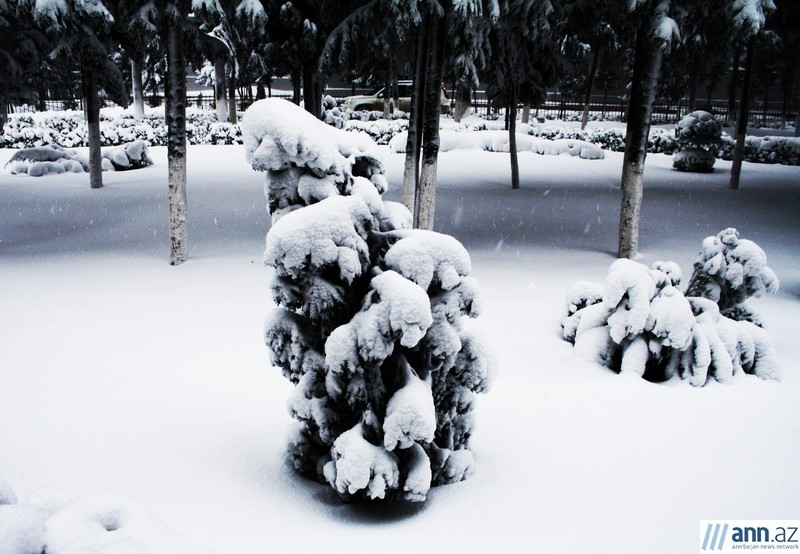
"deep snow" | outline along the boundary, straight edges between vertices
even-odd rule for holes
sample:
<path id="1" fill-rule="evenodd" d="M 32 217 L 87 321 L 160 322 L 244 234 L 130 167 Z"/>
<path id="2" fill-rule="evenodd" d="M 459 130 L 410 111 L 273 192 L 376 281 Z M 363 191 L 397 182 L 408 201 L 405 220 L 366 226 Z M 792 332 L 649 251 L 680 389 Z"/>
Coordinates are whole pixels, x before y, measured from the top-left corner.
<path id="1" fill-rule="evenodd" d="M 604 161 L 520 153 L 522 190 L 510 190 L 507 155 L 473 150 L 441 154 L 435 228 L 458 238 L 471 253 L 473 273 L 484 289 L 485 309 L 478 323 L 496 351 L 499 374 L 492 391 L 479 399 L 473 448 L 477 472 L 467 481 L 433 490 L 424 506 L 341 504 L 329 487 L 302 480 L 283 463 L 291 386 L 270 363 L 262 337 L 263 321 L 270 311 L 269 271 L 261 262 L 268 223 L 261 175 L 249 169 L 242 146 L 189 147 L 189 262 L 179 267 L 168 266 L 166 148 L 151 148 L 155 166 L 130 172 L 104 173 L 105 188 L 91 191 L 85 173 L 42 177 L 0 175 L 0 475 L 22 499 L 43 487 L 60 487 L 72 498 L 110 490 L 132 496 L 180 535 L 218 552 L 408 551 L 410 544 L 423 551 L 660 552 L 671 554 L 698 550 L 701 519 L 795 519 L 800 511 L 800 485 L 796 468 L 800 453 L 800 347 L 795 337 L 800 314 L 800 167 L 743 164 L 742 191 L 727 190 L 730 163 L 718 160 L 714 174 L 676 173 L 669 156 L 648 155 L 639 261 L 674 260 L 687 276 L 704 238 L 732 225 L 763 248 L 782 285 L 778 294 L 753 303 L 770 328 L 785 379 L 779 384 L 740 374 L 729 387 L 715 383 L 698 390 L 685 383 L 654 384 L 621 376 L 580 360 L 560 337 L 559 321 L 567 288 L 577 280 L 602 281 L 615 256 L 622 154 L 607 152 Z M 383 149 L 392 200 L 399 200 L 403 157 Z M 0 151 L 1 166 L 14 152 Z"/>

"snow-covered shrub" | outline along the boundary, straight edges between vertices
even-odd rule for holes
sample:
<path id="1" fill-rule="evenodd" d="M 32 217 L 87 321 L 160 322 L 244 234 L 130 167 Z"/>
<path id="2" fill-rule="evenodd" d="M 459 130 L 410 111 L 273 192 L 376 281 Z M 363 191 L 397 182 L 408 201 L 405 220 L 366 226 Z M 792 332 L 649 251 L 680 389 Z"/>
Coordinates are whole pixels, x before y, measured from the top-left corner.
<path id="1" fill-rule="evenodd" d="M 462 320 L 479 314 L 479 290 L 470 273 L 470 257 L 457 239 L 437 233 L 410 229 L 410 213 L 401 205 L 380 199 L 387 186 L 381 163 L 375 155 L 375 143 L 363 135 L 345 132 L 321 122 L 287 101 L 272 99 L 256 102 L 247 110 L 242 124 L 247 159 L 256 170 L 266 171 L 266 193 L 273 224 L 266 241 L 265 262 L 275 268 L 271 295 L 278 306 L 267 322 L 265 337 L 273 362 L 295 386 L 288 408 L 299 424 L 290 442 L 290 456 L 297 470 L 327 483 L 346 499 L 399 498 L 422 502 L 431 486 L 461 480 L 472 472 L 472 456 L 469 450 L 475 393 L 486 391 L 494 371 L 484 348 Z"/>
<path id="2" fill-rule="evenodd" d="M 328 94 L 323 99 L 323 121 L 327 124 L 339 129 L 344 128 L 349 118 L 346 114 L 339 109 L 336 100 Z"/>
<path id="3" fill-rule="evenodd" d="M 716 159 L 715 153 L 718 149 L 719 142 L 722 135 L 722 128 L 713 115 L 705 111 L 699 110 L 689 113 L 677 123 L 675 130 L 675 136 L 680 146 L 680 150 L 673 156 L 673 167 L 679 171 L 694 172 L 711 172 Z"/>
<path id="4" fill-rule="evenodd" d="M 706 298 L 715 302 L 724 316 L 737 320 L 748 320 L 762 327 L 761 318 L 745 303 L 748 298 L 761 296 L 765 293 L 776 293 L 779 287 L 779 281 L 773 270 L 766 265 L 766 254 L 755 242 L 745 239 L 740 239 L 736 229 L 728 228 L 713 236 L 707 237 L 702 244 L 702 249 L 694 265 L 694 269 L 687 288 L 687 295 Z"/>
<path id="5" fill-rule="evenodd" d="M 61 174 L 66 172 L 79 173 L 89 171 L 89 163 L 88 156 L 77 154 L 74 150 L 55 145 L 47 145 L 38 147 L 23 149 L 15 153 L 6 164 L 5 168 L 12 174 L 26 174 L 32 177 L 38 177 L 50 174 Z M 152 164 L 145 141 L 135 141 L 128 144 L 104 150 L 102 156 L 101 166 L 103 171 L 108 171 L 138 169 Z"/>
<path id="6" fill-rule="evenodd" d="M 704 386 L 709 377 L 726 384 L 739 370 L 766 379 L 780 379 L 774 350 L 767 333 L 742 303 L 746 297 L 777 290 L 777 278 L 766 265 L 763 251 L 750 241 L 739 240 L 735 230 L 729 229 L 706 239 L 686 294 L 680 291 L 681 270 L 674 262 L 657 262 L 650 268 L 631 260 L 621 259 L 612 263 L 604 285 L 578 281 L 568 292 L 561 324 L 563 338 L 575 345 L 575 350 L 588 359 L 622 373 L 628 373 L 658 382 L 670 379 L 677 374 L 694 386 Z"/>
<path id="7" fill-rule="evenodd" d="M 673 167 L 679 171 L 707 173 L 712 172 L 716 159 L 713 153 L 708 150 L 700 148 L 686 148 L 674 154 L 673 159 Z"/>

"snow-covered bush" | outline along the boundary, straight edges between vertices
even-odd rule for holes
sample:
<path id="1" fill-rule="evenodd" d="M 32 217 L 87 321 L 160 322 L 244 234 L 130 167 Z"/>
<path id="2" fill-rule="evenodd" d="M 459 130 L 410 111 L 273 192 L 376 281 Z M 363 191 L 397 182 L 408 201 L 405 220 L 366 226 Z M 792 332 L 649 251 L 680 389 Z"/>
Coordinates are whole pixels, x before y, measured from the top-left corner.
<path id="1" fill-rule="evenodd" d="M 79 155 L 76 151 L 53 144 L 19 150 L 10 158 L 4 167 L 12 174 L 26 174 L 32 177 L 38 177 L 50 174 L 61 174 L 67 172 L 80 173 L 89 171 L 89 161 L 87 155 Z M 101 166 L 103 171 L 109 171 L 138 169 L 152 164 L 145 141 L 138 140 L 128 144 L 103 150 Z"/>
<path id="2" fill-rule="evenodd" d="M 422 501 L 431 486 L 465 479 L 472 472 L 472 456 L 469 450 L 475 393 L 486 391 L 494 371 L 485 350 L 463 320 L 479 315 L 479 288 L 470 276 L 470 257 L 457 239 L 437 233 L 410 229 L 411 214 L 401 205 L 380 199 L 387 185 L 374 143 L 362 134 L 349 133 L 324 124 L 289 102 L 269 98 L 252 104 L 242 123 L 247 159 L 254 169 L 267 172 L 266 193 L 273 224 L 266 241 L 265 262 L 275 268 L 271 295 L 278 306 L 266 325 L 265 336 L 274 363 L 295 386 L 288 408 L 299 424 L 290 442 L 290 457 L 298 470 L 329 484 L 345 499 L 399 498 Z"/>
<path id="3" fill-rule="evenodd" d="M 760 317 L 746 304 L 746 299 L 777 292 L 779 285 L 778 279 L 773 270 L 766 265 L 766 254 L 755 242 L 739 238 L 737 230 L 729 227 L 714 236 L 707 237 L 702 244 L 702 249 L 694 265 L 694 269 L 687 288 L 687 295 L 706 298 L 715 302 L 724 316 L 737 320 L 747 320 L 763 327 Z"/>
<path id="4" fill-rule="evenodd" d="M 575 345 L 575 350 L 588 359 L 622 373 L 630 373 L 658 383 L 678 375 L 694 386 L 704 386 L 709 377 L 726 384 L 739 370 L 766 379 L 780 379 L 774 350 L 767 333 L 743 302 L 746 297 L 778 290 L 777 276 L 765 265 L 766 260 L 762 250 L 750 241 L 739 240 L 735 230 L 728 229 L 705 240 L 686 294 L 680 291 L 681 270 L 674 262 L 657 262 L 651 267 L 626 259 L 617 260 L 611 266 L 604 285 L 578 281 L 568 292 L 561 324 L 563 338 Z"/>
<path id="5" fill-rule="evenodd" d="M 675 155 L 673 159 L 673 167 L 679 171 L 694 172 L 711 172 L 716 159 L 715 153 L 718 149 L 719 142 L 722 135 L 722 128 L 713 115 L 705 111 L 700 110 L 689 113 L 677 123 L 675 130 L 675 136 L 680 146 L 680 150 Z"/>
<path id="6" fill-rule="evenodd" d="M 338 108 L 338 105 L 335 99 L 329 95 L 326 95 L 323 99 L 323 121 L 327 124 L 339 129 L 344 128 L 348 120 L 348 116 Z"/>

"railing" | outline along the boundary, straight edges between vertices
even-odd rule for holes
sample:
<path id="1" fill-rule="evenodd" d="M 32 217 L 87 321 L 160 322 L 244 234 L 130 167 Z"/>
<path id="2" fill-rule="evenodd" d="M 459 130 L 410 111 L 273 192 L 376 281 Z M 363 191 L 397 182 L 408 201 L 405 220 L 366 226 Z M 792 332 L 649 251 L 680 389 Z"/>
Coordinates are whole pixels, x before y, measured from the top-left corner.
<path id="1" fill-rule="evenodd" d="M 583 112 L 583 101 L 552 92 L 540 106 L 531 106 L 530 117 L 543 117 L 549 119 L 564 119 L 580 120 Z M 785 111 L 782 102 L 766 102 L 755 100 L 750 109 L 750 119 L 751 125 L 779 127 L 796 119 L 798 112 L 797 106 L 790 106 Z M 609 119 L 626 121 L 627 102 L 620 98 L 608 98 L 598 95 L 593 98 L 590 107 L 590 115 L 592 119 Z M 675 123 L 688 112 L 686 100 L 677 103 L 658 100 L 654 104 L 651 124 L 664 124 Z M 83 110 L 83 99 L 68 99 L 66 100 L 43 100 L 34 105 L 8 106 L 8 113 L 18 113 L 72 109 Z M 707 110 L 721 121 L 726 120 L 728 108 L 727 100 L 716 99 L 712 100 L 697 100 L 695 109 Z M 493 106 L 482 90 L 473 94 L 472 108 L 475 113 L 486 116 L 499 115 L 499 110 Z M 187 94 L 187 105 L 210 110 L 216 108 L 213 94 Z M 250 98 L 237 98 L 238 109 L 243 110 L 251 103 Z M 337 101 L 345 97 L 347 90 L 339 89 L 331 91 Z M 291 99 L 292 94 L 282 91 L 274 91 L 272 97 Z M 149 105 L 160 105 L 162 98 L 150 96 L 145 99 Z M 109 101 L 105 101 L 104 105 L 108 107 L 115 105 Z"/>

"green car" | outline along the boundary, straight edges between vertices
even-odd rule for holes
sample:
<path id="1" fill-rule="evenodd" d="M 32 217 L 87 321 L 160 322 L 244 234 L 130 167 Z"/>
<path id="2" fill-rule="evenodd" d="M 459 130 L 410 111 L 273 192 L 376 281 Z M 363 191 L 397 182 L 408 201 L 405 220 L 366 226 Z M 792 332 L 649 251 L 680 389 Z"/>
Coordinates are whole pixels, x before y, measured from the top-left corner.
<path id="1" fill-rule="evenodd" d="M 384 95 L 385 87 L 380 87 L 369 95 L 348 96 L 340 101 L 339 107 L 347 111 L 383 111 L 384 107 Z M 397 85 L 399 100 L 399 106 L 395 106 L 395 108 L 405 112 L 410 112 L 411 102 L 411 94 L 413 86 L 413 81 L 398 81 Z M 450 108 L 449 94 L 443 85 L 440 100 L 440 112 L 443 114 L 449 113 Z"/>

